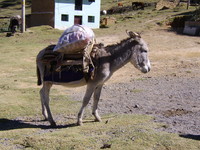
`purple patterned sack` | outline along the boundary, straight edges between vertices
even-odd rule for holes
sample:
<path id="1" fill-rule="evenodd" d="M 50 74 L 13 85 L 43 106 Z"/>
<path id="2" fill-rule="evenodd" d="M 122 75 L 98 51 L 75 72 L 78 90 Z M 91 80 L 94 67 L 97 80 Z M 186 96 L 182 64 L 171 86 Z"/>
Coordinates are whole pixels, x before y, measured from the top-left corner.
<path id="1" fill-rule="evenodd" d="M 72 54 L 82 52 L 85 47 L 89 44 L 94 42 L 94 40 L 95 36 L 93 31 L 89 28 L 85 26 L 81 25 L 73 25 L 73 26 L 65 30 L 61 37 L 60 37 L 58 42 L 54 50 L 55 51 L 67 54 Z"/>

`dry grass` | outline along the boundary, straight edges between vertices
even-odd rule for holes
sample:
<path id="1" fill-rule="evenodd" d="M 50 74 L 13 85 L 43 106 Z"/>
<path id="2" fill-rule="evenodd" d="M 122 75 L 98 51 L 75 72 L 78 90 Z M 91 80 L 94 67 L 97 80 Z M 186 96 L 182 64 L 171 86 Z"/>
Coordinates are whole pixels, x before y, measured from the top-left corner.
<path id="1" fill-rule="evenodd" d="M 172 134 L 156 130 L 166 125 L 153 123 L 153 118 L 146 115 L 127 115 L 111 114 L 103 115 L 103 123 L 94 123 L 88 114 L 91 112 L 86 112 L 86 121 L 83 127 L 75 126 L 77 112 L 81 104 L 81 100 L 75 100 L 71 98 L 69 89 L 58 86 L 52 90 L 51 97 L 52 98 L 51 105 L 52 111 L 56 121 L 59 125 L 57 129 L 50 129 L 47 122 L 42 122 L 39 94 L 38 93 L 40 88 L 36 85 L 35 62 L 35 58 L 38 52 L 49 44 L 58 40 L 62 32 L 47 26 L 31 28 L 23 35 L 19 33 L 12 37 L 6 37 L 6 33 L 0 33 L 0 45 L 1 49 L 0 62 L 0 112 L 0 149 L 54 149 L 89 149 L 99 149 L 107 144 L 111 146 L 111 149 L 116 150 L 124 149 L 147 150 L 157 149 L 158 150 L 193 150 L 200 149 L 200 145 L 198 140 L 182 138 L 177 134 Z M 168 11 L 160 12 L 148 10 L 144 12 L 139 11 L 135 13 L 137 17 L 130 19 L 123 19 L 123 17 L 117 16 L 123 20 L 108 29 L 101 29 L 95 30 L 96 35 L 106 42 L 110 43 L 114 42 L 110 35 L 117 41 L 126 36 L 124 30 L 127 29 L 139 31 L 149 31 L 142 36 L 150 43 L 151 52 L 150 53 L 154 70 L 151 75 L 159 75 L 158 70 L 161 72 L 160 75 L 166 74 L 166 70 L 159 70 L 161 68 L 166 65 L 170 69 L 170 67 L 188 65 L 191 60 L 200 58 L 199 52 L 195 49 L 188 51 L 192 45 L 188 46 L 189 42 L 182 43 L 182 45 L 187 46 L 184 51 L 185 53 L 181 55 L 181 50 L 179 45 L 167 47 L 165 41 L 174 41 L 170 38 L 172 33 L 162 31 L 160 32 L 156 29 L 160 29 L 154 22 L 164 20 L 172 13 Z M 120 74 L 114 76 L 112 81 L 118 82 L 121 76 L 128 77 L 123 74 L 133 72 L 129 68 L 129 63 L 122 72 L 117 72 Z M 168 37 L 168 40 L 159 41 L 162 37 Z M 197 38 L 193 38 L 194 43 L 198 46 Z M 174 59 L 183 63 L 173 64 Z M 181 42 L 190 38 L 186 37 L 178 41 Z M 161 42 L 162 46 L 158 47 L 157 41 Z M 84 88 L 79 88 L 72 91 L 80 90 L 84 90 Z M 174 70 L 167 70 L 167 73 L 173 72 Z M 141 92 L 136 89 L 131 92 Z M 113 1 L 106 1 L 111 5 Z M 174 57 L 170 57 L 172 53 Z M 187 70 L 189 74 L 191 70 Z M 101 37 L 108 37 L 106 39 Z M 161 33 L 164 35 L 159 35 Z"/>

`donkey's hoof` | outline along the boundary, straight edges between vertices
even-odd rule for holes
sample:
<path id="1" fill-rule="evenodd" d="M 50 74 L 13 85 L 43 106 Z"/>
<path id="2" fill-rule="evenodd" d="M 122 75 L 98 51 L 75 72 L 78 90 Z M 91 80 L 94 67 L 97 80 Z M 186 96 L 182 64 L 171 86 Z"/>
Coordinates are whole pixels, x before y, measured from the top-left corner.
<path id="1" fill-rule="evenodd" d="M 96 117 L 94 121 L 97 122 L 102 122 L 101 118 L 100 117 Z"/>
<path id="2" fill-rule="evenodd" d="M 93 121 L 98 122 L 102 122 L 102 120 L 100 119 L 96 119 Z"/>
<path id="3" fill-rule="evenodd" d="M 52 127 L 56 127 L 57 126 L 55 122 L 52 122 L 50 126 Z"/>
<path id="4" fill-rule="evenodd" d="M 78 121 L 77 124 L 77 126 L 83 126 L 83 123 Z"/>
<path id="5" fill-rule="evenodd" d="M 102 120 L 100 119 L 96 119 L 93 121 L 98 122 L 102 122 Z"/>
<path id="6" fill-rule="evenodd" d="M 40 121 L 47 121 L 49 120 L 45 118 Z"/>

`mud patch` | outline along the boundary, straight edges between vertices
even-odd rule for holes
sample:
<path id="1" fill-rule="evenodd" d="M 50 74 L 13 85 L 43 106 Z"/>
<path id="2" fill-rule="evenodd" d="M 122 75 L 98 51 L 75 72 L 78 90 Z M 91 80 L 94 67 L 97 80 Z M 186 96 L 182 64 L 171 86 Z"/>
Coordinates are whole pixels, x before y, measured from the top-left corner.
<path id="1" fill-rule="evenodd" d="M 167 117 L 180 116 L 190 113 L 192 113 L 192 111 L 188 111 L 183 109 L 177 108 L 179 109 L 175 109 L 164 111 L 163 114 L 162 112 L 163 116 Z"/>

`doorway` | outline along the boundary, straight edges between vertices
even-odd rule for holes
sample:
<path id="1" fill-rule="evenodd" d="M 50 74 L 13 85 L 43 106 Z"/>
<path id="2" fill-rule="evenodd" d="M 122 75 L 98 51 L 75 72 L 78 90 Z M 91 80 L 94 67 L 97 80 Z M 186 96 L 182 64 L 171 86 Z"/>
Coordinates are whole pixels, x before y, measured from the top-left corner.
<path id="1" fill-rule="evenodd" d="M 74 16 L 74 24 L 77 24 L 82 25 L 82 16 Z"/>

